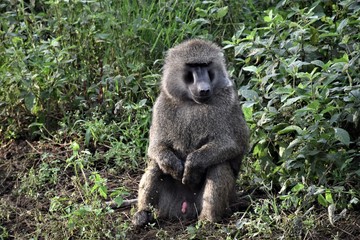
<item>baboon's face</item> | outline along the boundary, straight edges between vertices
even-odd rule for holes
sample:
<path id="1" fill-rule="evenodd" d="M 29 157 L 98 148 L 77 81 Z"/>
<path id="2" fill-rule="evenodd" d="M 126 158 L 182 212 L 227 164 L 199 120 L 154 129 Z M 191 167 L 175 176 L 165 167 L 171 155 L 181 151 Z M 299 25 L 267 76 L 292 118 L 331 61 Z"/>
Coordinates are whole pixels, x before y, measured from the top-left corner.
<path id="1" fill-rule="evenodd" d="M 162 88 L 169 97 L 182 101 L 193 101 L 199 104 L 206 104 L 219 91 L 224 88 L 232 85 L 232 83 L 229 79 L 225 67 L 225 62 L 222 50 L 214 44 L 203 40 L 196 39 L 185 42 L 169 50 L 165 62 L 162 83 Z"/>
<path id="2" fill-rule="evenodd" d="M 211 98 L 213 92 L 213 88 L 214 72 L 212 69 L 212 62 L 207 64 L 186 64 L 183 79 L 190 93 L 191 97 L 195 102 L 199 103 L 203 103 Z"/>

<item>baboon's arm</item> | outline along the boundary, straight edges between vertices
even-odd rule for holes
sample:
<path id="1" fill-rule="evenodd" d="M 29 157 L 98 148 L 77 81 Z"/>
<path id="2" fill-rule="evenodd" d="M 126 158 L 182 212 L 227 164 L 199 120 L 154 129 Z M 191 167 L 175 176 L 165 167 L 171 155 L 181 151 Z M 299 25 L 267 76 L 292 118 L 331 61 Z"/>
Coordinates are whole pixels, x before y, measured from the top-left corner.
<path id="1" fill-rule="evenodd" d="M 162 172 L 163 172 L 170 175 L 175 179 L 180 180 L 182 179 L 184 169 L 184 165 L 182 161 L 175 155 L 171 148 L 167 147 L 165 144 L 157 143 L 150 143 L 148 153 L 149 158 L 154 159 L 159 166 Z"/>
<path id="2" fill-rule="evenodd" d="M 208 143 L 188 155 L 185 162 L 184 171 L 182 182 L 184 184 L 196 183 L 200 180 L 202 175 L 205 170 L 211 166 L 219 164 L 229 160 L 233 159 L 241 154 L 243 150 L 239 146 L 235 141 L 229 138 L 222 139 L 216 140 Z"/>

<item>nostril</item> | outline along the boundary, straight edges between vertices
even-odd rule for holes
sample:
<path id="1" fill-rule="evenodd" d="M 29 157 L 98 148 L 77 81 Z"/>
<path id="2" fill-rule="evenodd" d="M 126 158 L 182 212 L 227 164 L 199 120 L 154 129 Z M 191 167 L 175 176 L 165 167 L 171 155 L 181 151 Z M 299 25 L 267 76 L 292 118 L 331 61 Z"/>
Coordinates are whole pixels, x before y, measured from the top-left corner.
<path id="1" fill-rule="evenodd" d="M 208 96 L 210 93 L 210 89 L 202 89 L 204 90 L 200 90 L 200 96 Z"/>

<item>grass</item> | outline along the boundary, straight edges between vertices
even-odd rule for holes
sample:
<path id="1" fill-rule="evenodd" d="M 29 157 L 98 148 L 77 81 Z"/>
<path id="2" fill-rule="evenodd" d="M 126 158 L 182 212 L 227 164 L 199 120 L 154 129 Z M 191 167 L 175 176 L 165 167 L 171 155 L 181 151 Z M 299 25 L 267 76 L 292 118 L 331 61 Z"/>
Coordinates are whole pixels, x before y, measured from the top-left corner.
<path id="1" fill-rule="evenodd" d="M 278 1 L 175 1 L 73 1 L 6 1 L 0 4 L 0 158 L 0 239 L 356 239 L 360 231 L 359 204 L 360 195 L 359 188 L 360 98 L 359 61 L 359 5 L 352 1 Z M 234 213 L 219 223 L 158 221 L 144 229 L 134 229 L 130 221 L 136 207 L 114 208 L 105 203 L 110 200 L 120 204 L 125 199 L 135 198 L 139 181 L 145 167 L 151 109 L 158 93 L 162 64 L 166 50 L 185 39 L 195 37 L 209 39 L 224 47 L 230 75 L 236 83 L 247 122 L 251 129 L 251 151 L 245 159 L 238 181 L 238 201 L 233 207 Z"/>

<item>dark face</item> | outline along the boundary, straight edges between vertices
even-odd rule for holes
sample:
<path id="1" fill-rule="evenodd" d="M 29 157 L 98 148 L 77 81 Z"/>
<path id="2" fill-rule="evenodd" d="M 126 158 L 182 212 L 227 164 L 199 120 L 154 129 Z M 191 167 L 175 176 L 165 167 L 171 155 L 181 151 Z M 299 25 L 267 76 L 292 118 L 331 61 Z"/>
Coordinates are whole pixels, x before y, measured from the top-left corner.
<path id="1" fill-rule="evenodd" d="M 204 103 L 210 99 L 212 95 L 213 91 L 213 87 L 214 73 L 211 67 L 211 63 L 207 64 L 186 64 L 185 70 L 184 81 L 188 88 L 190 92 L 192 98 L 195 102 L 200 103 Z"/>

